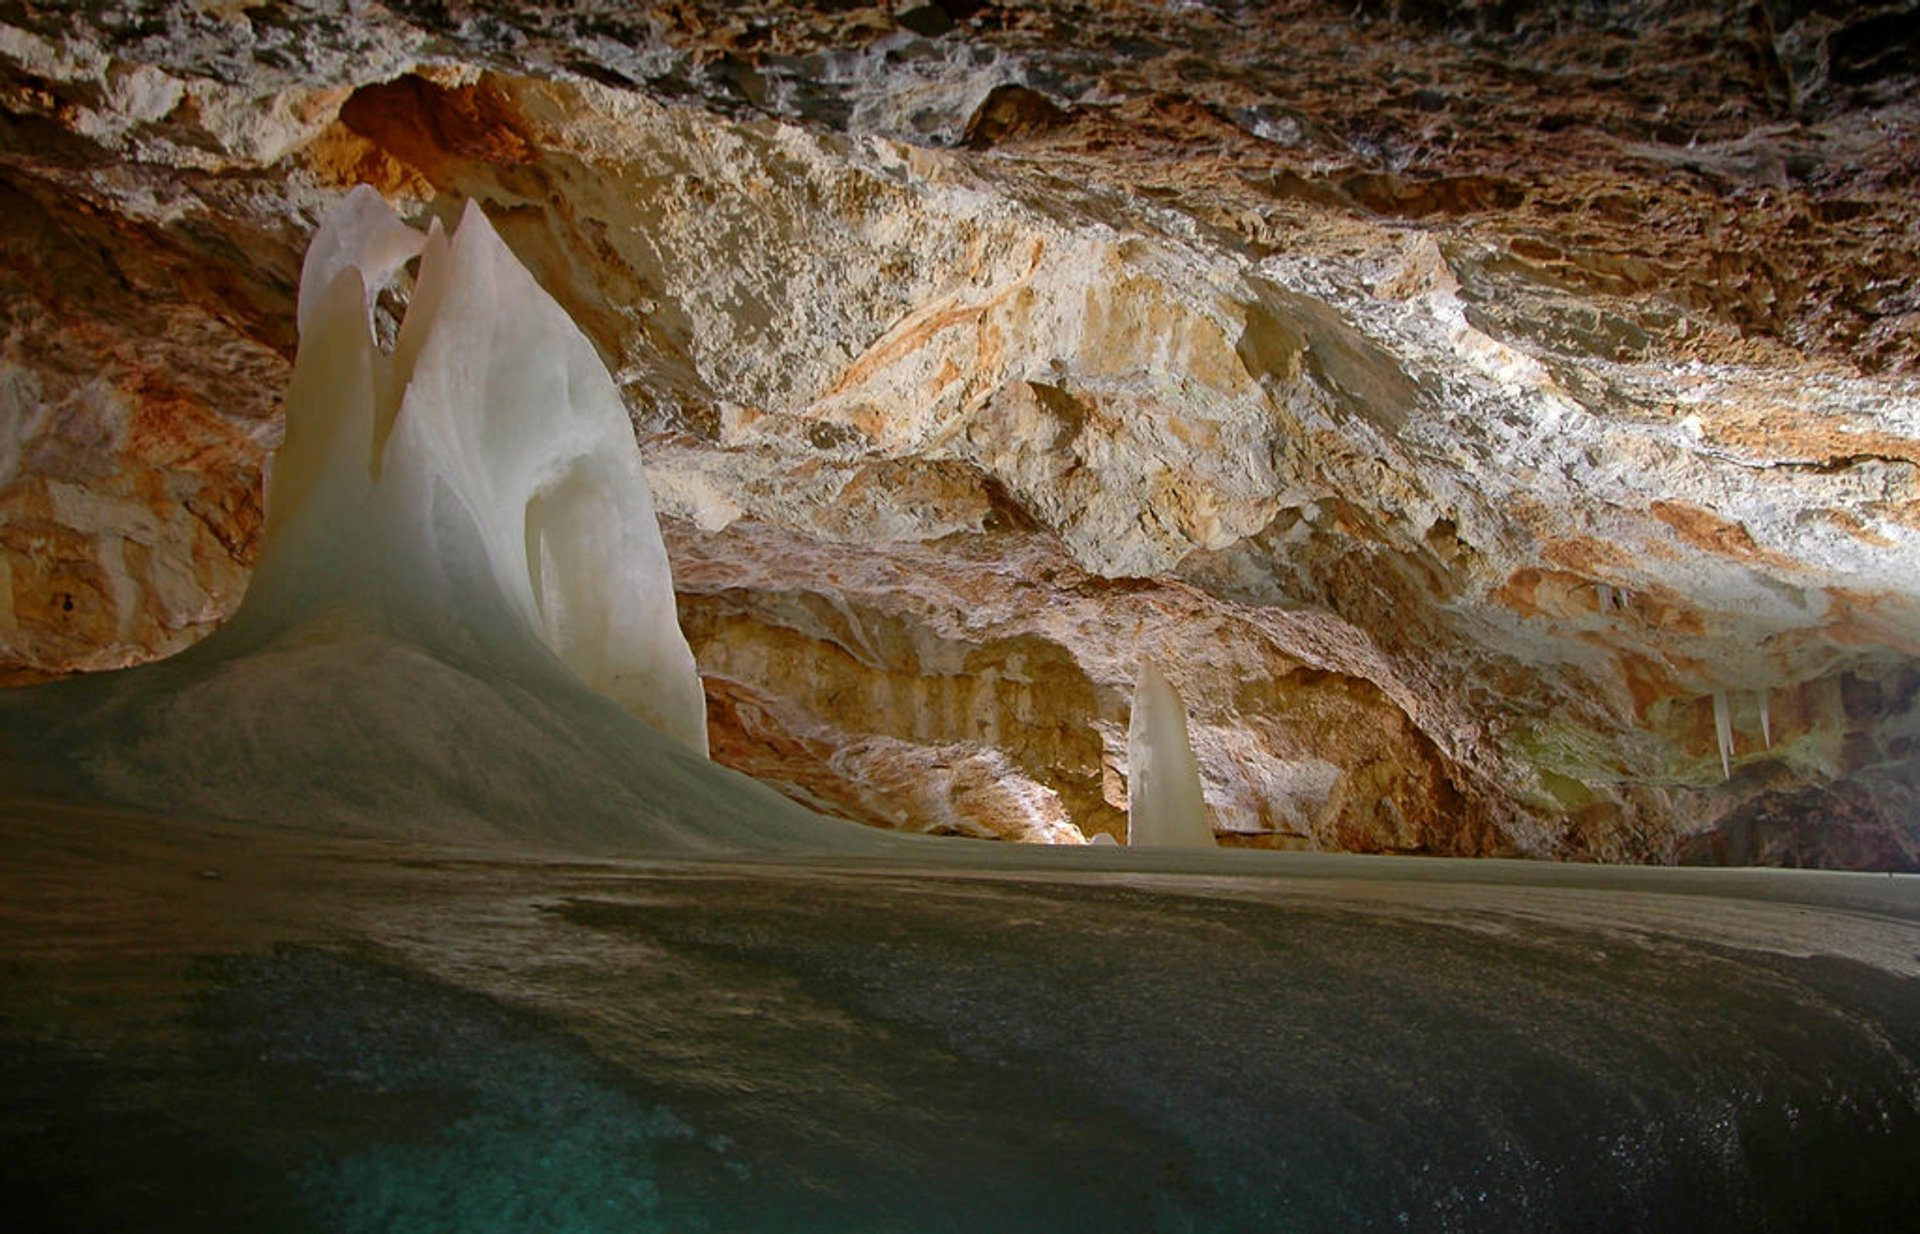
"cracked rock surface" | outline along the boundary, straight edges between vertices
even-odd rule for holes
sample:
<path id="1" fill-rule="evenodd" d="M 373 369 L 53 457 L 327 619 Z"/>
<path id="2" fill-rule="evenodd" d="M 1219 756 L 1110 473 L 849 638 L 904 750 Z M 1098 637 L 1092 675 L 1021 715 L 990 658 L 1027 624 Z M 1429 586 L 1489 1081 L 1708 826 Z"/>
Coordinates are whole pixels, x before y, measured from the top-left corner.
<path id="1" fill-rule="evenodd" d="M 707 677 L 715 754 L 823 810 L 881 825 L 1057 842 L 1124 831 L 1127 695 L 1142 655 L 1162 664 L 1188 703 L 1206 792 L 1222 842 L 1321 849 L 1912 868 L 1920 864 L 1920 106 L 1920 18 L 1910 3 L 1217 3 L 509 5 L 505 3 L 0 5 L 0 672 L 18 682 L 176 651 L 221 621 L 244 588 L 291 353 L 298 258 L 320 212 L 363 180 L 416 218 L 475 201 L 593 339 L 627 397 L 674 555 L 683 621 Z M 1733 738 L 1723 772 L 1715 697 Z"/>

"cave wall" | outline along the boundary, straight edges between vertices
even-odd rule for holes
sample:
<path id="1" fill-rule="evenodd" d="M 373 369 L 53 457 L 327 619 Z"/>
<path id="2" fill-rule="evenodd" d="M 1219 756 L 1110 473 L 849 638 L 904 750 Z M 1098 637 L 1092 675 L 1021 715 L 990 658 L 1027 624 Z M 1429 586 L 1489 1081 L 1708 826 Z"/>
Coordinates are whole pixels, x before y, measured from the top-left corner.
<path id="1" fill-rule="evenodd" d="M 1920 321 L 1912 5 L 1101 4 L 1097 5 L 81 5 L 0 5 L 0 670 L 13 682 L 165 655 L 217 625 L 243 591 L 290 357 L 299 253 L 321 210 L 363 180 L 416 218 L 474 201 L 595 342 L 626 397 L 667 527 L 685 625 L 708 682 L 715 754 L 824 809 L 881 825 L 1057 841 L 1124 827 L 1127 692 L 1141 654 L 1158 658 L 1188 701 L 1214 823 L 1226 842 L 1319 849 L 1900 867 L 1919 861 Z M 1714 697 L 1732 720 L 1731 777 L 1722 773 Z"/>

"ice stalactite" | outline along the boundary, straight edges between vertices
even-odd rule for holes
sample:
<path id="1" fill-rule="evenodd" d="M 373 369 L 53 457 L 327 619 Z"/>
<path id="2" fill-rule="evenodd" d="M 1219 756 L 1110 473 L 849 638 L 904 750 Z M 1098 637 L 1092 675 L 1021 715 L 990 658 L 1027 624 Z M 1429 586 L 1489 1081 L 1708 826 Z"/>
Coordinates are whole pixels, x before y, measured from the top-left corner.
<path id="1" fill-rule="evenodd" d="M 1209 821 L 1188 729 L 1187 713 L 1180 695 L 1150 660 L 1143 660 L 1138 674 L 1129 729 L 1128 804 L 1129 810 L 1128 843 L 1136 847 L 1214 847 L 1216 842 Z"/>
<path id="2" fill-rule="evenodd" d="M 1773 744 L 1771 728 L 1769 697 L 1769 691 L 1762 689 L 1756 694 L 1762 736 L 1765 748 L 1770 750 Z"/>
<path id="3" fill-rule="evenodd" d="M 1713 711 L 1719 752 L 1725 778 L 1731 780 L 1731 764 L 1734 747 L 1730 705 L 1728 693 L 1722 689 L 1712 693 Z"/>

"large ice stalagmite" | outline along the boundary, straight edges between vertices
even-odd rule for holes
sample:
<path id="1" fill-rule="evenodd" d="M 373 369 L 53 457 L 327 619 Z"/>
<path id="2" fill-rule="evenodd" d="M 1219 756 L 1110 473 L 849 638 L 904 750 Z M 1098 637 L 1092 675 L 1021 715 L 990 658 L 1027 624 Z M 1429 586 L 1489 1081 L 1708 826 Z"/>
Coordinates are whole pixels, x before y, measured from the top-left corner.
<path id="1" fill-rule="evenodd" d="M 505 247 L 478 207 L 470 204 L 451 238 L 434 225 L 425 239 L 399 222 L 372 190 L 361 188 L 336 209 L 310 247 L 301 290 L 302 356 L 288 400 L 288 436 L 271 472 L 262 571 L 268 593 L 320 559 L 337 563 L 321 581 L 364 588 L 382 609 L 458 603 L 461 588 L 485 581 L 583 682 L 693 749 L 707 750 L 704 699 L 693 658 L 677 623 L 670 571 L 637 447 L 619 395 L 589 342 Z M 369 290 L 389 278 L 415 252 L 422 254 L 419 280 L 391 358 L 372 343 Z"/>
<path id="2" fill-rule="evenodd" d="M 1190 741 L 1186 708 L 1177 691 L 1150 660 L 1142 660 L 1136 684 L 1129 729 L 1128 821 L 1129 845 L 1137 847 L 1214 847 L 1216 843 L 1206 811 L 1196 760 Z"/>
<path id="3" fill-rule="evenodd" d="M 408 229 L 370 189 L 352 192 L 319 229 L 302 276 L 300 349 L 288 397 L 287 438 L 272 463 L 261 556 L 241 607 L 223 628 L 185 653 L 153 665 L 0 694 L 0 786 L 344 834 L 640 852 L 865 851 L 902 840 L 814 814 L 706 758 L 703 691 L 676 616 L 668 565 L 633 435 L 616 390 L 590 344 L 470 204 L 454 233 Z M 391 355 L 375 342 L 373 293 L 418 253 L 422 267 Z"/>

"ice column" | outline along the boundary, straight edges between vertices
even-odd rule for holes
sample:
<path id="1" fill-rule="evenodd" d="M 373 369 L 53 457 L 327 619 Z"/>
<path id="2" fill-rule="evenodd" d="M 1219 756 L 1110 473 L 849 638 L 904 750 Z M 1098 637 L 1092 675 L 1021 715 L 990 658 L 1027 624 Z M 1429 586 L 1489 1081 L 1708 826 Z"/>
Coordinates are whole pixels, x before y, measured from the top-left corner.
<path id="1" fill-rule="evenodd" d="M 1179 695 L 1151 661 L 1143 659 L 1136 684 L 1129 730 L 1129 766 L 1128 770 L 1129 844 L 1136 847 L 1215 847 L 1215 841 L 1206 810 L 1195 756 L 1190 742 L 1186 709 Z"/>
<path id="2" fill-rule="evenodd" d="M 512 645 L 530 635 L 590 687 L 691 748 L 706 753 L 705 704 L 694 660 L 678 625 L 670 571 L 634 434 L 618 392 L 589 341 L 511 253 L 473 202 L 450 236 L 435 223 L 425 238 L 399 221 L 376 193 L 363 185 L 329 213 L 309 249 L 300 293 L 301 353 L 289 399 L 287 438 L 271 469 L 262 559 L 245 608 L 288 612 L 320 603 L 354 606 L 433 644 Z M 420 273 L 391 357 L 374 346 L 370 312 L 373 294 L 418 252 Z"/>

